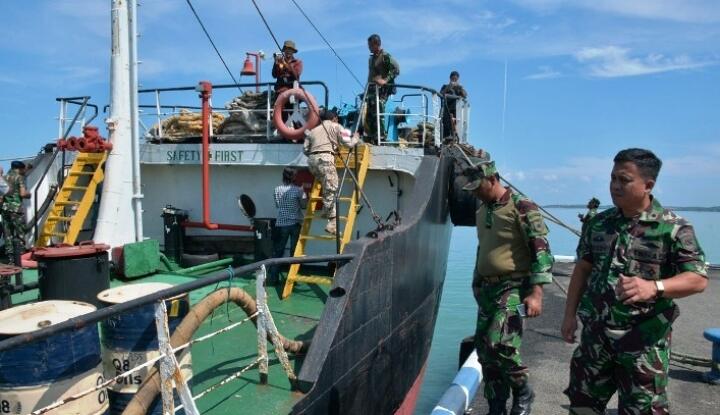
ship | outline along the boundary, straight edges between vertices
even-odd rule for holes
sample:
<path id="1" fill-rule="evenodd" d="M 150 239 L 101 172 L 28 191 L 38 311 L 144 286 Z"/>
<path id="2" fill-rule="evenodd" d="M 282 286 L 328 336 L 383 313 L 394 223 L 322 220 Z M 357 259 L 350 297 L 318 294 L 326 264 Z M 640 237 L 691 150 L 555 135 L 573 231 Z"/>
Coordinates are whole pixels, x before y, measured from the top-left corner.
<path id="1" fill-rule="evenodd" d="M 3 267 L 4 275 L 22 276 L 4 288 L 13 306 L 0 314 L 0 391 L 0 400 L 10 413 L 162 413 L 182 407 L 184 413 L 412 414 L 426 367 L 445 276 L 452 226 L 474 223 L 475 199 L 459 191 L 464 183 L 460 172 L 472 164 L 467 156 L 479 154 L 467 144 L 469 103 L 456 96 L 457 116 L 452 134 L 443 130 L 441 116 L 445 102 L 432 87 L 397 84 L 385 110 L 385 134 L 375 141 L 341 151 L 336 161 L 342 184 L 338 199 L 338 235 L 323 234 L 318 183 L 309 177 L 301 140 L 283 138 L 283 130 L 307 130 L 320 107 L 329 108 L 327 87 L 320 81 L 304 81 L 286 94 L 293 109 L 288 122 L 273 120 L 286 103 L 272 93 L 273 83 L 226 84 L 201 81 L 196 85 L 138 89 L 134 26 L 136 2 L 112 1 L 111 97 L 105 133 L 91 124 L 102 107 L 87 97 L 60 98 L 59 140 L 46 146 L 28 177 L 32 198 L 27 210 L 35 250 L 21 259 L 27 269 Z M 276 213 L 271 194 L 288 165 L 305 174 L 302 184 L 310 197 L 297 249 L 286 258 L 271 258 L 272 219 Z M 137 350 L 113 351 L 109 337 L 129 316 L 147 309 L 154 350 L 139 357 Z M 46 346 L 68 360 L 68 370 L 47 374 L 57 355 L 31 360 L 47 378 L 13 378 L 10 367 L 23 367 L 26 353 L 44 356 Z M 367 101 L 363 99 L 340 109 L 341 119 L 348 129 L 356 129 Z M 268 267 L 283 266 L 284 283 L 275 287 L 264 284 Z M 29 386 L 43 390 L 35 401 L 19 398 Z M 45 317 L 60 309 L 64 300 L 73 303 L 76 311 Z M 72 372 L 78 352 L 92 362 Z M 72 380 L 89 373 L 95 384 Z M 77 404 L 89 396 L 96 400 L 90 406 Z M 102 348 L 87 338 L 102 336 Z M 181 124 L 195 132 L 176 132 Z M 229 120 L 235 120 L 241 129 L 229 128 Z M 94 303 L 95 311 L 76 305 Z M 190 350 L 191 360 L 179 348 Z M 224 108 L 212 102 L 228 102 Z"/>

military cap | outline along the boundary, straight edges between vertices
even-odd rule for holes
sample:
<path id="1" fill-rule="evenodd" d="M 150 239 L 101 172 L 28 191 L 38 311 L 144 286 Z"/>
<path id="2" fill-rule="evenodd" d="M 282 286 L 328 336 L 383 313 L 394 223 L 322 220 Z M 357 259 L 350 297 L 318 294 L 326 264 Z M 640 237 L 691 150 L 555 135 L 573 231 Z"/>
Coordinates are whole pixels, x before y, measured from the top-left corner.
<path id="1" fill-rule="evenodd" d="M 468 183 L 462 189 L 468 191 L 473 191 L 479 186 L 482 179 L 497 174 L 497 170 L 494 161 L 483 161 L 474 165 L 477 167 L 466 169 L 463 173 L 464 176 L 468 177 Z M 471 157 L 471 161 L 473 161 Z"/>

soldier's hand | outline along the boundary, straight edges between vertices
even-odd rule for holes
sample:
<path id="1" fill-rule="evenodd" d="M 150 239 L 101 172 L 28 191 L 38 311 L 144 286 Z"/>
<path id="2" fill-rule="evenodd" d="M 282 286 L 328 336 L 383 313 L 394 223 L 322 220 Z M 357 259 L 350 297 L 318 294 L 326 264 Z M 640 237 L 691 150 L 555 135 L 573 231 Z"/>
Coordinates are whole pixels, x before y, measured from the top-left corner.
<path id="1" fill-rule="evenodd" d="M 563 320 L 561 327 L 561 333 L 564 340 L 568 343 L 574 343 L 576 339 L 576 333 L 578 326 L 577 318 L 573 315 L 574 316 L 566 316 Z"/>
<path id="2" fill-rule="evenodd" d="M 632 303 L 647 301 L 653 299 L 656 295 L 657 288 L 654 282 L 637 277 L 628 277 L 622 274 L 620 274 L 615 290 L 617 298 L 625 304 L 634 304 Z"/>
<path id="3" fill-rule="evenodd" d="M 527 317 L 531 318 L 539 316 L 542 312 L 542 307 L 543 293 L 541 285 L 535 285 L 531 294 L 526 297 L 523 301 L 526 307 Z"/>

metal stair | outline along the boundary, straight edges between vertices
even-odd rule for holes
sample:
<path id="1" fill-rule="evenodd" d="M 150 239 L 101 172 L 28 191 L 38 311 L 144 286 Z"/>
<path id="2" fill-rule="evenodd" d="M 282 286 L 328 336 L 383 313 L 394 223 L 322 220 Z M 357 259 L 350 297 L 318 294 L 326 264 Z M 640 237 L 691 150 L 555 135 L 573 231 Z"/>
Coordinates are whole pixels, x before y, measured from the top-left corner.
<path id="1" fill-rule="evenodd" d="M 352 182 L 349 173 L 343 174 L 344 168 L 352 169 L 358 181 L 357 187 L 353 186 L 352 196 L 337 197 L 340 207 L 337 211 L 339 222 L 336 237 L 323 232 L 325 218 L 321 217 L 322 210 L 319 206 L 322 199 L 320 182 L 316 179 L 313 184 L 310 195 L 298 242 L 295 249 L 294 257 L 305 257 L 308 242 L 335 242 L 337 246 L 337 252 L 342 253 L 346 244 L 350 242 L 358 212 L 360 196 L 358 190 L 363 188 L 371 157 L 370 145 L 360 145 L 353 149 L 343 148 L 336 157 L 335 164 L 339 171 L 339 179 Z M 293 287 L 296 283 L 317 284 L 332 284 L 332 277 L 302 274 L 300 264 L 291 264 L 282 295 L 283 300 L 292 294 Z M 323 226 L 319 227 L 321 234 L 312 234 L 314 220 L 319 220 L 323 222 Z M 342 194 L 343 185 L 341 181 L 339 194 Z M 345 215 L 340 214 L 345 211 Z"/>
<path id="2" fill-rule="evenodd" d="M 104 163 L 107 157 L 107 152 L 100 153 L 78 153 L 61 188 L 58 192 L 46 219 L 36 243 L 37 248 L 47 246 L 55 239 L 59 242 L 74 245 L 94 202 L 97 187 L 104 179 Z"/>

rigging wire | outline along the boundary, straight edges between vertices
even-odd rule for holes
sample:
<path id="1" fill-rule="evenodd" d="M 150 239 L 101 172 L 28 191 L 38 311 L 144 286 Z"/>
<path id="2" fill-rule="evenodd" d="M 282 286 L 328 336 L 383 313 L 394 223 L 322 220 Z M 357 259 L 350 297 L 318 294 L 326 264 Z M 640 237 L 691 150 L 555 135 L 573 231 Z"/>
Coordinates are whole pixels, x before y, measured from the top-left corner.
<path id="1" fill-rule="evenodd" d="M 232 73 L 222 55 L 216 46 L 213 40 L 202 21 L 192 4 L 190 0 L 186 0 L 187 5 L 189 6 L 196 19 L 215 51 L 229 75 L 241 93 L 245 92 L 240 87 L 238 82 Z"/>
<path id="2" fill-rule="evenodd" d="M 386 229 L 386 224 L 382 222 L 382 217 L 378 215 L 364 191 L 360 186 L 357 178 L 343 158 L 340 157 L 344 165 L 345 170 L 349 173 L 360 195 L 370 210 L 373 221 L 378 225 L 378 229 Z M 281 54 L 282 58 L 292 72 L 298 82 L 299 88 L 305 96 L 306 102 L 308 102 L 308 109 L 318 115 L 320 115 L 318 109 L 311 105 L 307 93 L 300 83 L 298 74 L 296 72 L 293 66 L 286 61 L 284 54 Z M 266 28 L 273 40 L 278 50 L 282 53 L 282 48 L 274 33 L 268 23 L 258 5 L 256 0 L 251 0 L 262 20 Z M 326 134 L 330 136 L 329 132 L 323 123 L 321 121 L 320 125 L 324 129 Z M 369 84 L 364 87 L 366 89 Z M 336 197 L 340 196 L 336 193 Z M 338 233 L 335 237 L 339 237 Z"/>
<path id="3" fill-rule="evenodd" d="M 342 64 L 362 89 L 364 85 L 340 56 L 330 43 L 316 26 L 310 18 L 301 7 L 296 0 L 290 0 L 298 9 L 308 22 L 318 34 L 321 38 L 327 45 L 336 57 Z"/>

